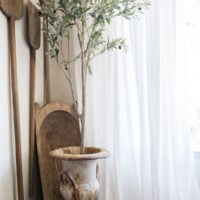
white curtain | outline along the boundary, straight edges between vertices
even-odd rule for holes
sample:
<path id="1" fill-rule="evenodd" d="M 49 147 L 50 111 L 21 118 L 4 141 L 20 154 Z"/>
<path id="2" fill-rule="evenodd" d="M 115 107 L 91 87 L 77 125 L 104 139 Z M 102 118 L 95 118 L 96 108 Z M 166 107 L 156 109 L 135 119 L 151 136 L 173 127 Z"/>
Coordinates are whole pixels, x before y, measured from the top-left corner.
<path id="1" fill-rule="evenodd" d="M 106 148 L 111 152 L 111 158 L 101 162 L 101 191 L 99 197 L 100 200 L 200 200 L 200 189 L 197 183 L 193 164 L 192 153 L 190 149 L 188 128 L 185 118 L 184 85 L 184 69 L 179 60 L 180 55 L 177 52 L 179 43 L 177 39 L 180 36 L 177 30 L 177 7 L 179 4 L 174 0 L 153 0 L 151 7 L 144 16 L 140 16 L 139 20 L 127 21 L 120 18 L 115 20 L 108 32 L 109 37 L 121 36 L 127 38 L 127 42 L 129 46 L 129 51 L 125 53 L 119 50 L 97 58 L 93 63 L 93 75 L 88 78 L 87 111 L 87 137 L 86 141 L 88 145 L 94 145 Z"/>

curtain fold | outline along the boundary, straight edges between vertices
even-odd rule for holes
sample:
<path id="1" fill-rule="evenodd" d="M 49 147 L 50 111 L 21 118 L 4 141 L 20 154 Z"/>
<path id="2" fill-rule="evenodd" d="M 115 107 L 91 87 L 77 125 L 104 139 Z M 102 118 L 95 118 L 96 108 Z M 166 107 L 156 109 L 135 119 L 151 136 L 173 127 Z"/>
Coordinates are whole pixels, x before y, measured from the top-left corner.
<path id="1" fill-rule="evenodd" d="M 129 21 L 119 18 L 114 21 L 107 32 L 108 36 L 112 37 L 121 36 L 127 38 L 127 42 L 129 49 L 127 53 L 120 50 L 111 52 L 97 58 L 93 62 L 93 75 L 88 77 L 87 109 L 86 130 L 87 135 L 86 144 L 100 146 L 108 149 L 111 153 L 111 157 L 105 161 L 101 161 L 101 173 L 100 177 L 101 185 L 99 200 L 200 200 L 200 189 L 196 180 L 195 171 L 193 164 L 192 153 L 190 149 L 188 128 L 185 121 L 184 102 L 184 81 L 181 75 L 184 73 L 182 68 L 178 65 L 177 48 L 177 31 L 176 16 L 177 12 L 176 1 L 172 0 L 153 0 L 150 10 L 146 12 L 144 16 L 140 16 L 138 20 Z"/>

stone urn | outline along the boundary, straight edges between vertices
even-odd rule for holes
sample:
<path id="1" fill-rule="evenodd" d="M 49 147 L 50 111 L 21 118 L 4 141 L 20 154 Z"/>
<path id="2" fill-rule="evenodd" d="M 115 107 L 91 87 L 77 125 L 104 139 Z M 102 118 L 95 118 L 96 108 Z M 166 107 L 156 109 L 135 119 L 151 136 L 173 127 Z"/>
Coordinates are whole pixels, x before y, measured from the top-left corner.
<path id="1" fill-rule="evenodd" d="M 106 158 L 110 155 L 108 151 L 104 149 L 92 147 L 84 147 L 84 154 L 80 154 L 80 147 L 63 147 L 65 148 L 60 148 L 50 152 L 50 156 L 54 158 L 62 161 L 62 167 L 63 171 L 60 174 L 60 184 L 59 188 L 61 194 L 65 200 L 95 200 L 98 194 L 99 190 L 99 183 L 97 179 L 98 169 L 97 161 L 100 159 Z"/>

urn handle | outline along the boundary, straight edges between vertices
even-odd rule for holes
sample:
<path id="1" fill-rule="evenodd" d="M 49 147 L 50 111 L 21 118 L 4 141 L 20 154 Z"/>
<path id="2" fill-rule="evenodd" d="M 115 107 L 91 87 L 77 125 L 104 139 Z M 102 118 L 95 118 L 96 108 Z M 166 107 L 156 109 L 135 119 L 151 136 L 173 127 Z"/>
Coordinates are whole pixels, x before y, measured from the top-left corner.
<path id="1" fill-rule="evenodd" d="M 70 183 L 74 189 L 77 189 L 77 185 L 72 175 L 69 171 L 62 171 L 60 174 L 60 182 L 64 185 L 68 185 L 66 184 Z"/>
<path id="2" fill-rule="evenodd" d="M 72 197 L 70 198 L 74 200 L 78 200 L 80 199 L 79 194 L 79 190 L 77 185 L 74 179 L 72 174 L 68 171 L 62 171 L 60 174 L 60 183 L 62 186 L 62 187 L 70 189 L 68 188 L 72 188 L 69 190 L 72 192 L 70 196 Z"/>

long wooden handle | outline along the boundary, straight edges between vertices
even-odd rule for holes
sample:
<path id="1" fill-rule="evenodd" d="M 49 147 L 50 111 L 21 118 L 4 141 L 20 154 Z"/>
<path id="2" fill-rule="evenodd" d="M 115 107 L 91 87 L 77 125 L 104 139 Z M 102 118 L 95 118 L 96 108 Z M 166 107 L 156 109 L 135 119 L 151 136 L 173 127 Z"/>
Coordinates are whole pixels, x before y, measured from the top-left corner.
<path id="1" fill-rule="evenodd" d="M 20 125 L 19 100 L 18 93 L 17 73 L 17 69 L 16 52 L 15 30 L 15 21 L 13 18 L 9 18 L 8 20 L 9 28 L 10 45 L 11 63 L 11 76 L 12 88 L 13 108 L 14 123 L 15 135 L 16 156 L 16 158 L 17 176 L 18 192 L 18 199 L 20 200 L 24 200 L 23 180 L 22 164 L 21 145 Z"/>
<path id="2" fill-rule="evenodd" d="M 32 48 L 30 48 L 30 150 L 29 154 L 30 152 L 29 160 L 30 158 L 29 165 L 29 194 L 32 198 L 33 194 L 33 185 L 34 167 L 34 162 L 35 144 L 35 69 L 36 51 Z"/>
<path id="3" fill-rule="evenodd" d="M 48 57 L 47 52 L 49 52 L 49 47 L 47 38 L 45 34 L 43 32 L 43 37 L 44 53 L 44 92 L 45 102 L 46 104 L 50 102 L 51 101 L 50 96 L 50 72 L 49 59 L 49 55 Z M 44 17 L 43 21 L 44 19 L 44 26 L 46 26 L 46 20 Z"/>

